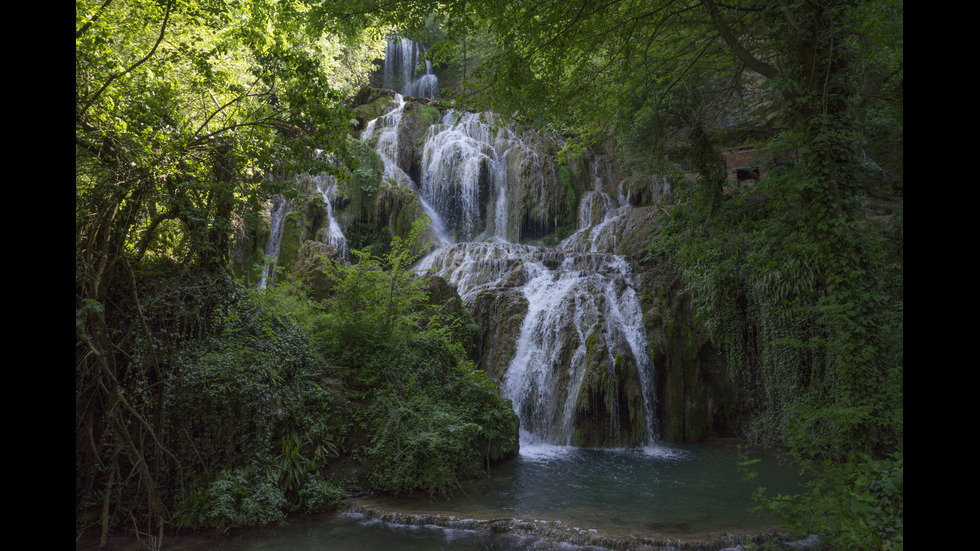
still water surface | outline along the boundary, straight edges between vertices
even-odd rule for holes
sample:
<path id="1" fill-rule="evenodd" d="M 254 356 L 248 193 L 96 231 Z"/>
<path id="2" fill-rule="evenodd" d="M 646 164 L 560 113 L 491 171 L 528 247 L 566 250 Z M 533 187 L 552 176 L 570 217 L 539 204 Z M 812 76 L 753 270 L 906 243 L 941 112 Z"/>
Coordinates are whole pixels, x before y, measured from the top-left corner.
<path id="1" fill-rule="evenodd" d="M 537 519 L 617 536 L 654 534 L 680 540 L 708 540 L 725 532 L 750 533 L 774 529 L 774 520 L 749 513 L 753 489 L 763 485 L 773 493 L 795 492 L 799 479 L 793 468 L 765 451 L 741 451 L 731 442 L 607 451 L 550 446 L 523 446 L 520 457 L 495 469 L 489 478 L 467 484 L 452 498 L 399 498 L 373 499 L 363 503 L 376 508 L 407 514 L 434 514 L 461 519 Z M 350 513 L 327 517 L 294 519 L 278 527 L 253 531 L 209 545 L 209 549 L 255 551 L 293 551 L 385 549 L 466 551 L 470 550 L 551 549 L 594 549 L 588 546 L 572 546 L 551 541 L 456 528 L 379 521 L 363 514 Z M 751 467 L 760 474 L 747 481 L 737 465 L 741 455 L 760 460 Z"/>

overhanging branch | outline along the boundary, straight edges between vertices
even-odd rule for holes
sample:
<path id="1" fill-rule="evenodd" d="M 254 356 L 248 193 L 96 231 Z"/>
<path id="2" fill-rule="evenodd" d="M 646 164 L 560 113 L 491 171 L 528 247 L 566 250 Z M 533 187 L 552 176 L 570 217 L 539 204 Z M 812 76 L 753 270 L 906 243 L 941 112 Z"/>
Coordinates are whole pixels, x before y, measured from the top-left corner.
<path id="1" fill-rule="evenodd" d="M 701 2 L 708 13 L 716 30 L 732 52 L 749 68 L 767 78 L 772 78 L 778 75 L 778 70 L 774 67 L 758 59 L 741 44 L 728 25 L 723 18 L 716 5 L 712 0 L 702 0 Z"/>

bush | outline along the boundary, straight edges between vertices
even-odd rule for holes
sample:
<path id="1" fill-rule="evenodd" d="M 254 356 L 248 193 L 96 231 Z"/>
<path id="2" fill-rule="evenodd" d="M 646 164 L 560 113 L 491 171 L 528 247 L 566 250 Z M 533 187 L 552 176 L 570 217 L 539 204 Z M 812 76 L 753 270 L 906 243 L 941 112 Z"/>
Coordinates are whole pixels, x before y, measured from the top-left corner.
<path id="1" fill-rule="evenodd" d="M 213 316 L 213 329 L 209 337 L 182 342 L 167 408 L 174 455 L 180 460 L 189 491 L 177 497 L 176 525 L 225 529 L 238 526 L 258 526 L 283 518 L 288 511 L 335 506 L 338 498 L 319 482 L 320 473 L 338 453 L 344 437 L 349 409 L 343 399 L 323 388 L 322 361 L 300 327 L 291 321 L 277 295 L 236 288 Z"/>
<path id="2" fill-rule="evenodd" d="M 766 497 L 762 490 L 757 494 L 758 510 L 767 510 L 776 514 L 797 534 L 816 533 L 821 535 L 822 542 L 831 549 L 850 550 L 878 549 L 883 550 L 899 550 L 903 548 L 904 532 L 904 460 L 902 450 L 887 458 L 876 460 L 866 456 L 841 464 L 827 462 L 809 471 L 813 477 L 807 492 L 799 495 Z"/>
<path id="3" fill-rule="evenodd" d="M 285 518 L 286 499 L 269 470 L 249 466 L 244 468 L 223 470 L 203 489 L 194 490 L 183 501 L 175 519 L 178 525 L 214 528 L 222 531 L 232 527 L 260 526 Z"/>
<path id="4" fill-rule="evenodd" d="M 393 493 L 426 492 L 445 493 L 464 479 L 477 476 L 492 464 L 517 453 L 518 442 L 518 421 L 508 401 L 498 395 L 494 384 L 470 363 L 453 354 L 452 349 L 443 342 L 422 336 L 406 349 L 397 368 L 386 373 L 387 385 L 374 395 L 372 406 L 372 439 L 365 455 L 376 468 L 371 471 L 367 481 L 373 491 Z"/>
<path id="5" fill-rule="evenodd" d="M 342 489 L 328 482 L 317 479 L 310 479 L 299 492 L 299 500 L 304 510 L 315 513 L 329 511 L 337 509 L 343 503 L 344 493 Z"/>
<path id="6" fill-rule="evenodd" d="M 393 239 L 390 251 L 380 258 L 368 250 L 352 252 L 358 260 L 354 265 L 328 260 L 324 266 L 333 282 L 332 295 L 322 301 L 317 312 L 295 300 L 290 303 L 332 365 L 340 367 L 347 396 L 369 404 L 361 427 L 368 444 L 355 452 L 371 467 L 365 482 L 374 491 L 400 493 L 417 491 L 444 492 L 463 479 L 479 474 L 487 465 L 517 452 L 517 419 L 509 403 L 498 395 L 495 385 L 466 358 L 465 345 L 472 337 L 466 330 L 466 316 L 443 314 L 442 305 L 431 302 L 425 279 L 410 270 L 417 257 L 411 250 L 424 226 L 425 220 L 416 223 L 408 239 Z"/>

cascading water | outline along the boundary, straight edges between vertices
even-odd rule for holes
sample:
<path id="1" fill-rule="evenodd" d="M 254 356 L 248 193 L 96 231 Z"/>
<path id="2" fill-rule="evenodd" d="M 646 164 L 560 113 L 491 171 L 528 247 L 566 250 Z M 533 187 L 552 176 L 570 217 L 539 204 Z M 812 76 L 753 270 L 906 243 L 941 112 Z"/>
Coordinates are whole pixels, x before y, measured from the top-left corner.
<path id="1" fill-rule="evenodd" d="M 479 294 L 518 290 L 528 306 L 514 344 L 514 352 L 499 383 L 502 394 L 511 399 L 521 420 L 522 443 L 597 446 L 629 446 L 654 442 L 652 363 L 647 348 L 636 286 L 627 261 L 621 256 L 600 252 L 599 241 L 583 239 L 599 225 L 610 224 L 626 210 L 602 191 L 600 177 L 595 173 L 595 190 L 582 198 L 579 231 L 555 248 L 529 246 L 512 242 L 517 232 L 508 201 L 508 177 L 543 177 L 535 154 L 507 128 L 496 129 L 480 122 L 477 114 L 446 114 L 444 125 L 431 127 L 424 147 L 421 191 L 461 241 L 427 255 L 416 269 L 430 270 L 457 285 L 458 292 L 472 310 Z M 534 170 L 508 170 L 514 155 L 520 155 Z"/>
<path id="2" fill-rule="evenodd" d="M 487 115 L 449 111 L 443 116 L 443 125 L 434 125 L 428 130 L 422 155 L 422 172 L 420 192 L 439 214 L 450 230 L 456 233 L 457 241 L 476 241 L 481 240 L 516 241 L 518 229 L 507 208 L 510 172 L 521 170 L 520 164 L 531 164 L 530 169 L 521 172 L 542 178 L 541 168 L 535 153 L 507 127 L 494 128 L 490 121 L 483 120 Z"/>
<path id="3" fill-rule="evenodd" d="M 511 342 L 496 345 L 513 351 L 498 378 L 501 393 L 512 400 L 521 422 L 522 442 L 597 447 L 646 445 L 655 441 L 652 365 L 645 338 L 636 283 L 627 262 L 595 238 L 599 226 L 610 226 L 629 207 L 626 198 L 612 198 L 604 191 L 597 164 L 594 168 L 594 189 L 581 197 L 578 231 L 555 248 L 519 244 L 528 219 L 545 220 L 550 207 L 540 204 L 549 180 L 536 152 L 510 128 L 496 123 L 495 114 L 445 112 L 441 124 L 432 124 L 423 139 L 418 183 L 400 167 L 399 133 L 408 95 L 422 96 L 416 86 L 429 75 L 418 76 L 420 47 L 408 39 L 393 39 L 389 41 L 385 63 L 385 85 L 398 91 L 388 113 L 367 123 L 360 140 L 374 146 L 384 165 L 384 178 L 415 193 L 432 223 L 432 241 L 438 248 L 421 261 L 416 270 L 430 270 L 456 285 L 461 296 L 472 312 L 481 293 L 518 295 L 526 308 L 519 328 L 512 328 Z M 533 218 L 523 211 L 537 209 Z"/>
<path id="4" fill-rule="evenodd" d="M 321 173 L 314 177 L 303 175 L 298 176 L 299 187 L 314 193 L 319 193 L 325 205 L 327 222 L 323 239 L 326 244 L 333 245 L 341 258 L 346 258 L 348 254 L 346 237 L 334 212 L 334 206 L 338 193 L 337 178 L 327 173 Z M 293 213 L 294 203 L 279 193 L 268 207 L 270 223 L 270 235 L 266 245 L 264 265 L 257 288 L 264 289 L 274 282 L 275 270 L 278 263 L 287 214 Z"/>
<path id="5" fill-rule="evenodd" d="M 336 177 L 326 173 L 322 173 L 315 178 L 317 189 L 321 194 L 326 205 L 328 221 L 326 239 L 327 243 L 335 246 L 338 250 L 340 257 L 346 258 L 348 254 L 346 238 L 341 228 L 338 220 L 334 214 L 333 207 L 338 191 L 338 183 Z"/>
<path id="6" fill-rule="evenodd" d="M 599 166 L 603 159 L 599 158 L 593 165 L 593 176 L 594 188 L 583 194 L 579 211 L 578 230 L 561 244 L 567 251 L 592 252 L 597 252 L 601 250 L 615 250 L 616 246 L 614 230 L 619 219 L 631 209 L 628 193 L 624 195 L 622 181 L 620 184 L 617 196 L 615 199 L 603 190 L 603 182 L 599 175 Z"/>
<path id="7" fill-rule="evenodd" d="M 439 94 L 438 79 L 433 73 L 431 61 L 425 58 L 424 48 L 416 42 L 407 38 L 393 37 L 388 39 L 385 55 L 384 72 L 384 87 L 398 92 L 406 96 L 437 98 Z M 420 63 L 424 61 L 424 71 L 419 71 Z"/>
<path id="8" fill-rule="evenodd" d="M 398 155 L 399 141 L 398 127 L 403 115 L 405 107 L 405 99 L 401 94 L 395 93 L 394 108 L 381 117 L 368 122 L 360 138 L 364 142 L 369 142 L 377 132 L 377 141 L 374 147 L 382 161 L 384 169 L 382 178 L 392 180 L 398 185 L 409 189 L 419 198 L 422 208 L 430 220 L 430 231 L 429 236 L 434 243 L 439 246 L 446 246 L 452 242 L 446 230 L 441 217 L 419 193 L 414 181 L 401 169 L 395 161 Z"/>
<path id="9" fill-rule="evenodd" d="M 521 422 L 522 444 L 548 443 L 561 445 L 620 446 L 648 444 L 654 441 L 652 364 L 647 348 L 637 290 L 628 264 L 622 256 L 600 253 L 566 253 L 554 248 L 495 242 L 491 243 L 459 243 L 440 249 L 424 259 L 416 269 L 431 270 L 457 285 L 462 300 L 472 307 L 478 295 L 516 289 L 527 301 L 527 310 L 517 334 L 514 352 L 500 383 L 501 393 L 512 400 Z"/>
<path id="10" fill-rule="evenodd" d="M 284 223 L 285 219 L 291 208 L 291 201 L 280 194 L 276 196 L 275 201 L 269 206 L 270 222 L 270 236 L 265 249 L 266 254 L 260 280 L 257 287 L 260 289 L 265 289 L 270 281 L 274 279 L 275 270 L 278 260 L 282 237 Z"/>

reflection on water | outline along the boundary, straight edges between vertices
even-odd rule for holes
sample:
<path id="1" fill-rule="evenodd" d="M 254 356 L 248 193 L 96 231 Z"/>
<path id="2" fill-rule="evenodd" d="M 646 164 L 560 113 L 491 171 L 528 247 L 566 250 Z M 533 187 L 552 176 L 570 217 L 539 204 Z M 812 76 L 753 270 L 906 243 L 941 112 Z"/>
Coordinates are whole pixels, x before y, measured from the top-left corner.
<path id="1" fill-rule="evenodd" d="M 523 446 L 520 458 L 496 468 L 489 478 L 466 484 L 458 494 L 447 500 L 392 498 L 371 500 L 380 507 L 410 513 L 423 511 L 466 518 L 512 518 L 558 520 L 583 528 L 618 534 L 654 532 L 676 537 L 694 536 L 723 531 L 756 531 L 773 527 L 774 521 L 748 512 L 755 487 L 764 486 L 774 492 L 792 493 L 800 479 L 790 466 L 779 462 L 776 457 L 760 451 L 746 452 L 747 458 L 760 460 L 751 467 L 760 474 L 748 482 L 738 467 L 739 449 L 728 442 L 696 445 L 622 450 L 595 450 L 553 446 Z"/>
<path id="2" fill-rule="evenodd" d="M 773 529 L 773 521 L 747 513 L 753 490 L 760 485 L 780 493 L 796 492 L 799 479 L 794 470 L 761 450 L 746 453 L 748 458 L 760 460 L 752 468 L 760 474 L 748 482 L 738 468 L 739 450 L 731 443 L 706 444 L 605 451 L 552 446 L 524 446 L 520 457 L 495 469 L 488 478 L 468 483 L 451 498 L 383 498 L 354 501 L 355 508 L 392 512 L 387 523 L 356 512 L 333 515 L 293 518 L 274 527 L 245 531 L 233 537 L 169 540 L 163 549 L 267 551 L 342 551 L 388 549 L 429 551 L 512 550 L 596 550 L 604 546 L 583 545 L 601 540 L 565 536 L 598 534 L 621 540 L 631 537 L 710 542 L 727 533 L 759 533 Z M 518 529 L 520 525 L 544 528 L 530 531 Z"/>

